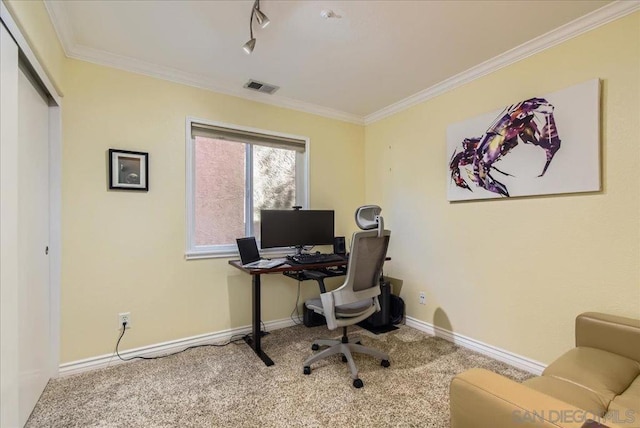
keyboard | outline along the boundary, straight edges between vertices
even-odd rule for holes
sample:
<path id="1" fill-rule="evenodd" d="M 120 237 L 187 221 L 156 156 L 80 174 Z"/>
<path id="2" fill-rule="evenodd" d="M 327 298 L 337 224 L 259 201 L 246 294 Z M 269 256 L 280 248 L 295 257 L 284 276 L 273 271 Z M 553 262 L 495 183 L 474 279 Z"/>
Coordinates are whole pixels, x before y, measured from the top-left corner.
<path id="1" fill-rule="evenodd" d="M 313 254 L 299 254 L 287 256 L 287 260 L 291 263 L 296 264 L 318 264 L 336 262 L 344 261 L 347 259 L 345 257 L 337 254 L 319 254 L 315 253 Z"/>

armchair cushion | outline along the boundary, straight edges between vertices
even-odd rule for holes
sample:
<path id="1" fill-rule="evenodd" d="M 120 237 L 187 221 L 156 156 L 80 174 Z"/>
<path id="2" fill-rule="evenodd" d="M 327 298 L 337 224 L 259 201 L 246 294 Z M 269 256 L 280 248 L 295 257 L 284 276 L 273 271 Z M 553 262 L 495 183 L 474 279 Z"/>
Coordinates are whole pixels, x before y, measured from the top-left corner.
<path id="1" fill-rule="evenodd" d="M 553 377 L 543 376 L 529 379 L 522 383 L 530 388 L 556 398 L 577 407 L 581 409 L 587 409 L 595 415 L 602 416 L 606 413 L 609 401 L 604 401 L 602 397 L 596 393 L 587 389 L 580 385 L 564 380 Z"/>
<path id="2" fill-rule="evenodd" d="M 576 384 L 597 394 L 602 400 L 608 406 L 615 396 L 625 391 L 640 373 L 640 363 L 625 357 L 595 348 L 579 347 L 569 351 L 556 360 L 544 370 L 543 377 L 552 377 Z"/>

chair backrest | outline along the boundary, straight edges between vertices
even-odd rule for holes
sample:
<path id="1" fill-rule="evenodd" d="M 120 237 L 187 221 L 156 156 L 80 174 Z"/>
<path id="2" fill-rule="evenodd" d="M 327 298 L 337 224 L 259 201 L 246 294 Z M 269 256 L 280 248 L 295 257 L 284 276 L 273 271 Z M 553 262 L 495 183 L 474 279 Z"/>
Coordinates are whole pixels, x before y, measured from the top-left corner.
<path id="1" fill-rule="evenodd" d="M 379 281 L 386 256 L 391 232 L 385 229 L 380 237 L 377 230 L 356 231 L 353 236 L 345 284 L 333 291 L 335 306 L 353 303 L 378 296 L 380 292 Z"/>

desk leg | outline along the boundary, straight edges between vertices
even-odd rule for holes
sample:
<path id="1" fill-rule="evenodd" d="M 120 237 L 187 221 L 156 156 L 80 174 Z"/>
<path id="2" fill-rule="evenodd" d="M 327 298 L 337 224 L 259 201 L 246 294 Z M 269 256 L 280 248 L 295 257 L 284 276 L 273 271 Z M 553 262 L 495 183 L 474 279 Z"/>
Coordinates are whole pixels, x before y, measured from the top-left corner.
<path id="1" fill-rule="evenodd" d="M 252 328 L 252 338 L 245 338 L 246 343 L 249 344 L 256 354 L 264 362 L 267 367 L 275 364 L 261 349 L 261 299 L 260 294 L 261 290 L 260 275 L 256 275 L 252 275 L 252 319 L 253 323 Z"/>

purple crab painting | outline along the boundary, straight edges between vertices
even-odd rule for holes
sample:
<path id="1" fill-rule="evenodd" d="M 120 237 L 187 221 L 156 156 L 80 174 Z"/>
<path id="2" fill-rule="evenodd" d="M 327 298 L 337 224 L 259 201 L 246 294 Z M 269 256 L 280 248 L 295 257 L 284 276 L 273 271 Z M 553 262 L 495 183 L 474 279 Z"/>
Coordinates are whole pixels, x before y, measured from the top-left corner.
<path id="1" fill-rule="evenodd" d="M 490 113 L 474 119 L 450 126 L 448 130 L 448 154 L 449 200 L 496 198 L 528 195 L 588 191 L 599 190 L 599 81 L 596 79 L 546 96 L 534 97 L 512 104 L 496 113 Z"/>
<path id="2" fill-rule="evenodd" d="M 493 178 L 492 171 L 507 175 L 512 175 L 499 169 L 493 165 L 506 155 L 521 142 L 535 145 L 545 150 L 547 160 L 540 176 L 544 175 L 557 151 L 560 149 L 561 143 L 557 130 L 553 113 L 554 107 L 545 98 L 532 98 L 507 107 L 504 111 L 481 137 L 473 138 L 466 138 L 462 143 L 462 150 L 454 152 L 449 167 L 452 179 L 456 186 L 472 191 L 472 189 L 460 173 L 460 167 L 466 165 L 473 165 L 473 175 L 471 179 L 475 185 L 506 197 L 510 196 L 507 187 Z M 537 124 L 536 117 L 541 117 L 540 121 L 545 123 L 541 130 Z"/>

